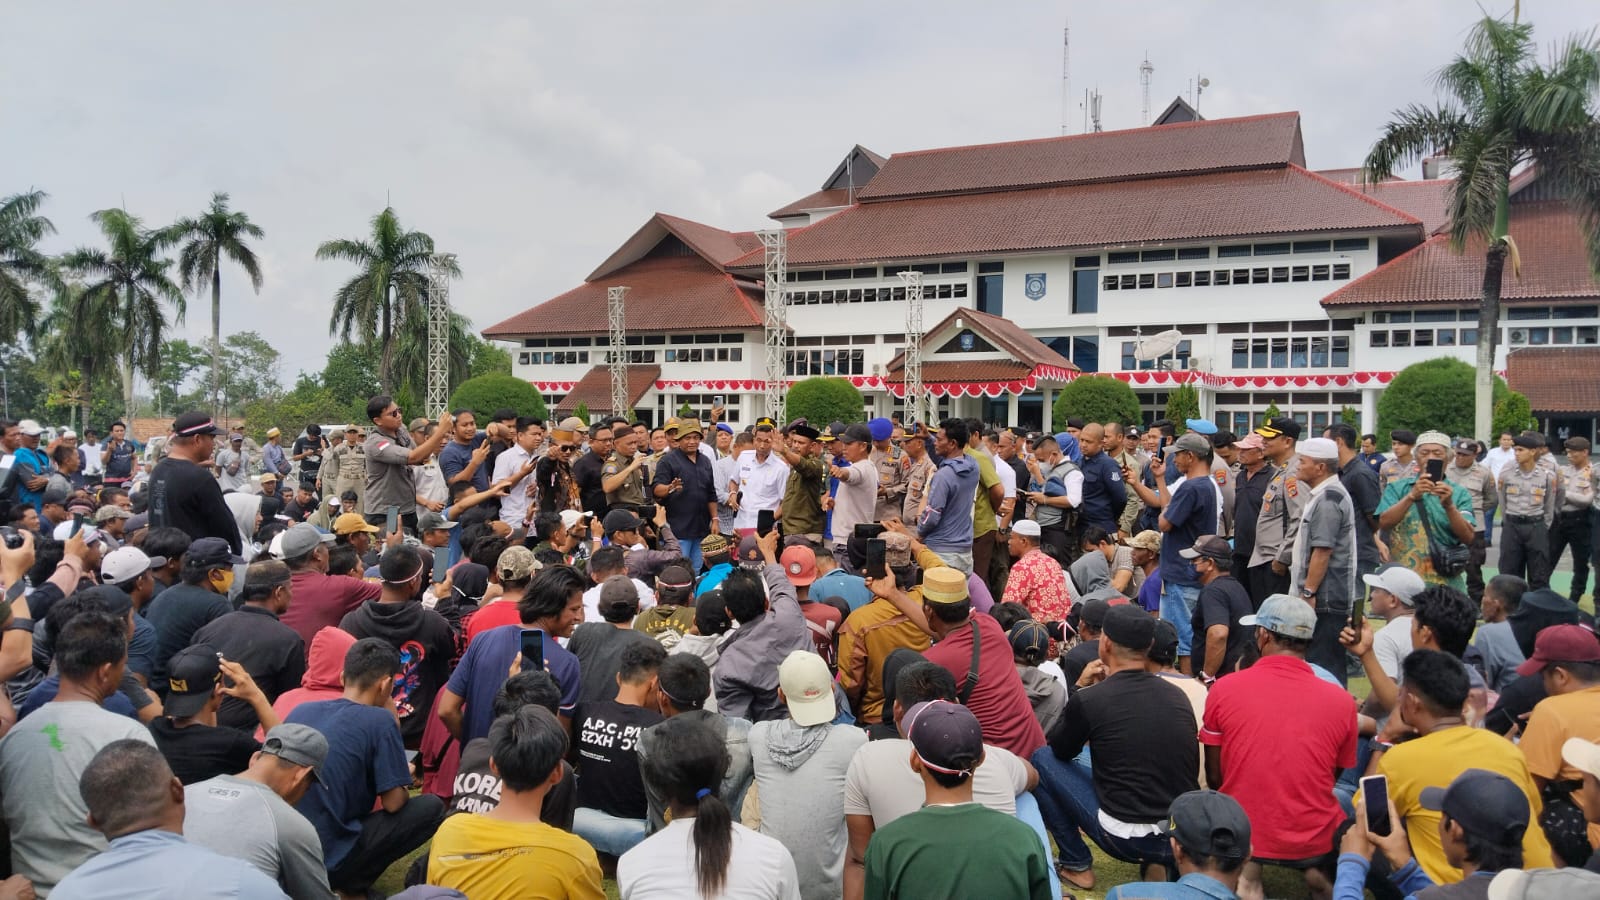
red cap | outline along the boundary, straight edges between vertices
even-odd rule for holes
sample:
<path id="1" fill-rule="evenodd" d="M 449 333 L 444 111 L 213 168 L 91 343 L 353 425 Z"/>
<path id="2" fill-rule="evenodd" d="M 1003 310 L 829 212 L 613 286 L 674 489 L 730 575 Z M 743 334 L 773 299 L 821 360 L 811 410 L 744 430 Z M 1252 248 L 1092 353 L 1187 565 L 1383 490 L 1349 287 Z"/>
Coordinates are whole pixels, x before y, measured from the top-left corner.
<path id="1" fill-rule="evenodd" d="M 1549 626 L 1537 634 L 1534 655 L 1517 667 L 1517 674 L 1524 676 L 1536 674 L 1552 663 L 1567 662 L 1600 662 L 1600 639 L 1587 627 L 1575 624 Z"/>
<path id="2" fill-rule="evenodd" d="M 785 548 L 780 557 L 780 563 L 789 581 L 796 586 L 807 586 L 813 583 L 817 578 L 815 553 L 808 547 L 797 545 Z"/>

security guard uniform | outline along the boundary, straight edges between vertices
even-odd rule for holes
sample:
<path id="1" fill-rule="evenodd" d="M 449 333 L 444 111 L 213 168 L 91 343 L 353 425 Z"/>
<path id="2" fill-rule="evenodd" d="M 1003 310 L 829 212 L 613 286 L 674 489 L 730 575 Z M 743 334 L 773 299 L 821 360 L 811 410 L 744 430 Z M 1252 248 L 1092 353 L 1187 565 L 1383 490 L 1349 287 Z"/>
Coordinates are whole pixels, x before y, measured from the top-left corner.
<path id="1" fill-rule="evenodd" d="M 904 466 L 904 451 L 899 447 L 891 445 L 887 451 L 874 447 L 868 458 L 878 471 L 879 483 L 874 514 L 878 522 L 900 516 L 907 490 L 906 477 Z"/>
<path id="2" fill-rule="evenodd" d="M 346 491 L 354 491 L 358 499 L 357 509 L 365 509 L 364 500 L 367 477 L 367 466 L 364 444 L 344 442 L 330 452 L 320 474 L 324 487 L 323 496 L 339 497 Z"/>
<path id="3" fill-rule="evenodd" d="M 1531 588 L 1547 588 L 1553 566 L 1550 551 L 1550 527 L 1554 520 L 1557 507 L 1559 484 L 1555 471 L 1535 464 L 1526 470 L 1519 465 L 1508 465 L 1499 476 L 1498 489 L 1505 522 L 1500 548 L 1499 570 L 1503 574 L 1512 574 L 1525 578 Z M 1518 446 L 1525 446 L 1522 438 L 1518 438 Z"/>

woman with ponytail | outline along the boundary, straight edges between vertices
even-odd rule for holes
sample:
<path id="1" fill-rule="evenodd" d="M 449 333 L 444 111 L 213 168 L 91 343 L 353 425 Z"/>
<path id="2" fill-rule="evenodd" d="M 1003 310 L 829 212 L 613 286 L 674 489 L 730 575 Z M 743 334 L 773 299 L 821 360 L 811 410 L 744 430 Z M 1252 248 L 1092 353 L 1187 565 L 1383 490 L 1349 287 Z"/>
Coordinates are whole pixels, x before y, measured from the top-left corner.
<path id="1" fill-rule="evenodd" d="M 679 900 L 696 896 L 702 900 L 796 900 L 800 897 L 794 860 L 783 845 L 734 821 L 733 814 L 718 792 L 730 761 L 724 739 L 707 724 L 679 715 L 651 728 L 653 752 L 643 763 L 645 780 L 663 787 L 669 806 L 668 825 L 622 856 L 617 865 L 617 879 L 622 900 Z"/>

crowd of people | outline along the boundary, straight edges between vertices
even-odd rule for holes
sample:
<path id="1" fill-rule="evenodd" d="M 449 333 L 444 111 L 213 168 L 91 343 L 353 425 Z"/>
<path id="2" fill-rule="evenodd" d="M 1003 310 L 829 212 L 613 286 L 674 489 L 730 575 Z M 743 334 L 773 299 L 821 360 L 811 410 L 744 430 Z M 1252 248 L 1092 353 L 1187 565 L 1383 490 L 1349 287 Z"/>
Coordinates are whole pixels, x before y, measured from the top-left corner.
<path id="1" fill-rule="evenodd" d="M 0 897 L 365 897 L 409 856 L 404 897 L 601 898 L 609 876 L 623 898 L 1060 898 L 1097 887 L 1097 857 L 1136 866 L 1139 880 L 1110 887 L 1113 898 L 1262 898 L 1265 870 L 1289 871 L 1313 897 L 1600 897 L 1600 642 L 1581 599 L 1600 529 L 1587 440 L 1567 439 L 1559 462 L 1538 433 L 1502 434 L 1495 448 L 1435 431 L 1390 433 L 1388 453 L 1344 423 L 1310 436 L 1295 417 L 1273 417 L 1242 437 L 1207 422 L 1079 422 L 1049 435 L 952 418 L 936 423 L 760 421 L 740 431 L 719 420 L 539 420 L 502 409 L 481 426 L 472 410 L 409 420 L 390 396 L 368 402 L 369 423 L 328 435 L 314 423 L 286 447 L 277 428 L 259 446 L 198 412 L 179 416 L 146 459 L 117 422 L 105 441 L 64 432 L 44 445 L 38 422 L 0 423 L 0 804 L 10 844 Z M 1550 589 L 1550 573 L 1569 550 L 1575 571 L 1569 597 Z M 1490 542 L 1499 541 L 1499 574 L 1482 571 Z"/>

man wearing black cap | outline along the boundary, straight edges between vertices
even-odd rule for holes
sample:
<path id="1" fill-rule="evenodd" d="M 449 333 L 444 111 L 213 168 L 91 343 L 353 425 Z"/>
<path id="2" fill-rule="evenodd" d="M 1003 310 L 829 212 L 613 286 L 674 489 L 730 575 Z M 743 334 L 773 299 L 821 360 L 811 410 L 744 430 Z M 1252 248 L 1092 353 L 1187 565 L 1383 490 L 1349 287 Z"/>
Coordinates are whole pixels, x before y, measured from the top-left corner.
<path id="1" fill-rule="evenodd" d="M 1524 577 L 1533 589 L 1548 587 L 1553 562 L 1550 551 L 1550 531 L 1558 507 L 1559 483 L 1555 470 L 1539 465 L 1545 442 L 1542 436 L 1523 434 L 1514 440 L 1515 463 L 1502 471 L 1498 480 L 1499 499 L 1505 522 L 1500 546 L 1499 569 L 1501 573 Z"/>
<path id="2" fill-rule="evenodd" d="M 169 662 L 169 686 L 162 716 L 149 723 L 153 738 L 180 781 L 188 785 L 220 775 L 243 770 L 261 746 L 249 732 L 217 726 L 217 712 L 225 695 L 236 697 L 250 704 L 265 729 L 278 725 L 277 713 L 241 665 L 223 659 L 216 647 L 198 642 L 177 653 Z"/>
<path id="3" fill-rule="evenodd" d="M 1417 442 L 1417 432 L 1403 429 L 1397 429 L 1390 432 L 1391 446 L 1394 456 L 1380 465 L 1378 474 L 1382 488 L 1386 489 L 1390 483 L 1402 479 L 1415 477 L 1418 473 L 1418 466 L 1412 455 L 1413 450 Z"/>
<path id="4" fill-rule="evenodd" d="M 153 468 L 146 492 L 149 498 L 149 525 L 153 528 L 167 526 L 176 527 L 197 540 L 207 536 L 224 539 L 235 555 L 242 551 L 240 530 L 223 497 L 217 482 L 203 466 L 210 464 L 214 455 L 216 437 L 227 433 L 215 425 L 210 416 L 199 412 L 181 414 L 173 423 L 167 456 Z"/>
<path id="5" fill-rule="evenodd" d="M 247 567 L 240 608 L 210 622 L 195 632 L 193 642 L 209 644 L 229 659 L 239 663 L 250 675 L 271 704 L 283 692 L 299 687 L 306 670 L 306 647 L 302 637 L 278 619 L 289 607 L 293 591 L 291 570 L 279 560 L 261 559 Z M 218 724 L 252 732 L 260 723 L 251 705 L 237 697 L 224 700 L 217 716 Z M 296 532 L 296 541 L 318 539 Z"/>
<path id="6" fill-rule="evenodd" d="M 1261 436 L 1266 457 L 1277 471 L 1264 492 L 1255 532 L 1255 544 L 1246 574 L 1246 584 L 1252 600 L 1258 607 L 1269 595 L 1288 591 L 1293 551 L 1303 510 L 1310 494 L 1309 488 L 1300 483 L 1297 444 L 1302 429 L 1299 423 L 1290 417 L 1275 417 L 1256 429 L 1254 433 Z"/>
<path id="7" fill-rule="evenodd" d="M 1180 551 L 1180 555 L 1193 561 L 1202 585 L 1192 621 L 1192 669 L 1195 677 L 1206 685 L 1236 669 L 1253 635 L 1253 629 L 1239 621 L 1254 612 L 1248 593 L 1232 574 L 1233 555 L 1227 541 L 1214 535 L 1201 537 L 1191 548 Z"/>
<path id="8" fill-rule="evenodd" d="M 1106 895 L 1106 900 L 1213 900 L 1236 897 L 1242 867 L 1250 855 L 1250 822 L 1243 809 L 1233 798 L 1210 789 L 1184 793 L 1173 801 L 1168 819 L 1162 826 L 1162 833 L 1169 837 L 1175 863 L 1180 876 L 1175 883 L 1131 883 L 1112 888 Z"/>
<path id="9" fill-rule="evenodd" d="M 200 627 L 232 611 L 228 598 L 235 576 L 235 566 L 243 563 L 243 559 L 230 552 L 226 543 L 219 538 L 207 537 L 195 541 L 184 555 L 181 582 L 157 595 L 143 614 L 156 627 L 158 638 L 155 673 L 157 686 L 166 679 L 166 664 L 178 651 L 190 645 L 194 634 Z"/>
<path id="10" fill-rule="evenodd" d="M 854 573 L 847 547 L 856 525 L 874 522 L 880 472 L 870 461 L 873 434 L 864 423 L 853 423 L 845 428 L 838 438 L 838 446 L 846 464 L 831 466 L 829 472 L 839 482 L 837 491 L 832 500 L 832 554 L 841 569 Z"/>

